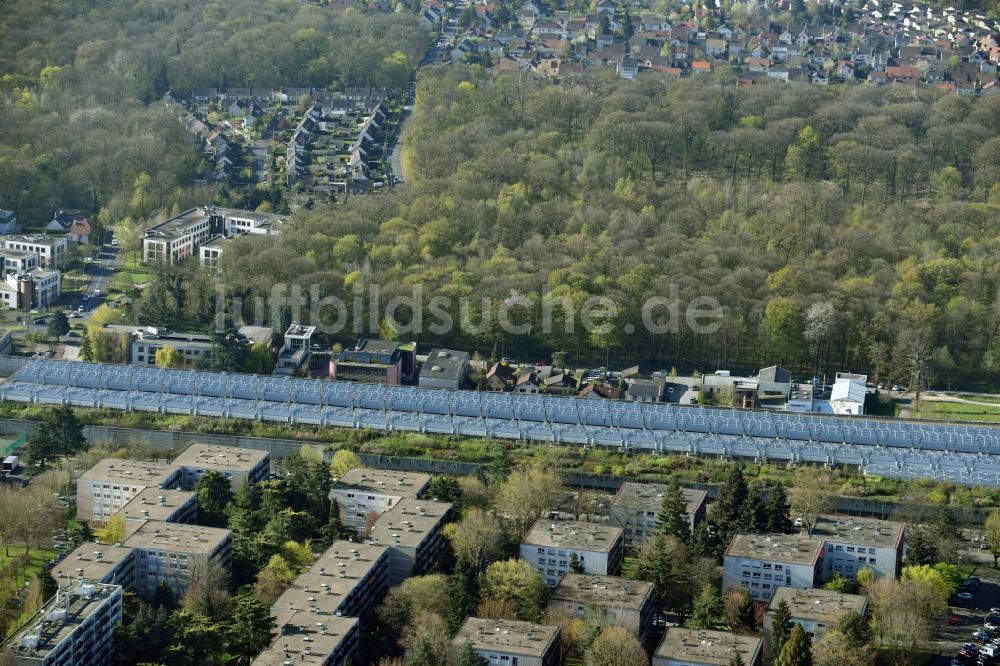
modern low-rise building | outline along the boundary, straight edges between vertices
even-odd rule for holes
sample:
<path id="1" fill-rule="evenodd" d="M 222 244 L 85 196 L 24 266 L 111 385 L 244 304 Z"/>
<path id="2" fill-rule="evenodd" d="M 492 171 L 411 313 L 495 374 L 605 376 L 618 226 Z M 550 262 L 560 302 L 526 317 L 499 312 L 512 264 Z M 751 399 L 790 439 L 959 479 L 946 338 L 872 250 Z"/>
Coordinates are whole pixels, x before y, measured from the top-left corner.
<path id="1" fill-rule="evenodd" d="M 819 515 L 810 536 L 824 543 L 825 554 L 821 580 L 828 580 L 836 574 L 853 581 L 858 571 L 867 568 L 874 570 L 877 576 L 898 577 L 901 572 L 904 547 L 904 535 L 905 527 L 903 523 L 869 518 L 828 515 Z"/>
<path id="2" fill-rule="evenodd" d="M 2 265 L 0 268 L 4 273 L 15 272 L 25 272 L 39 267 L 39 257 L 37 253 L 33 251 L 19 250 L 5 248 L 0 250 L 0 257 L 2 257 Z"/>
<path id="3" fill-rule="evenodd" d="M 316 614 L 364 618 L 371 616 L 387 592 L 389 585 L 389 551 L 388 547 L 343 541 L 335 541 L 307 571 L 297 577 L 272 605 L 272 610 L 291 611 L 306 610 Z"/>
<path id="4" fill-rule="evenodd" d="M 458 630 L 452 640 L 450 650 L 456 657 L 467 643 L 471 643 L 473 650 L 488 661 L 491 666 L 554 666 L 560 662 L 560 631 L 558 627 L 514 620 L 468 617 Z"/>
<path id="5" fill-rule="evenodd" d="M 469 352 L 441 349 L 432 349 L 419 374 L 419 383 L 421 387 L 445 389 L 462 389 L 469 371 L 470 357 Z"/>
<path id="6" fill-rule="evenodd" d="M 197 332 L 176 332 L 158 327 L 125 325 L 121 324 L 107 324 L 104 329 L 126 340 L 125 344 L 129 351 L 127 361 L 130 365 L 143 366 L 154 366 L 156 362 L 156 353 L 162 349 L 169 348 L 177 352 L 180 359 L 179 368 L 194 368 L 201 359 L 209 356 L 213 351 L 215 339 L 213 335 Z M 255 334 L 259 338 L 262 328 L 254 326 L 243 326 L 237 331 L 250 342 Z"/>
<path id="7" fill-rule="evenodd" d="M 644 544 L 647 539 L 655 534 L 657 521 L 668 486 L 659 484 L 646 484 L 627 482 L 622 484 L 611 503 L 609 513 L 609 523 L 624 529 L 624 545 L 638 547 Z M 693 531 L 695 526 L 704 519 L 707 502 L 707 492 L 699 489 L 682 488 L 682 493 L 687 506 L 689 528 Z"/>
<path id="8" fill-rule="evenodd" d="M 100 583 L 121 585 L 125 590 L 133 590 L 135 585 L 134 549 L 122 545 L 100 544 L 93 542 L 85 542 L 68 554 L 64 559 L 52 567 L 51 574 L 56 583 L 62 588 L 79 581 L 95 581 Z"/>
<path id="9" fill-rule="evenodd" d="M 222 236 L 215 236 L 199 246 L 199 260 L 200 264 L 211 272 L 216 273 L 221 270 L 221 259 L 226 247 L 230 240 Z"/>
<path id="10" fill-rule="evenodd" d="M 173 464 L 181 468 L 181 486 L 189 490 L 194 488 L 200 478 L 208 471 L 217 471 L 228 478 L 233 492 L 246 483 L 256 483 L 267 478 L 270 471 L 270 454 L 266 451 L 236 447 L 194 443 L 174 459 Z"/>
<path id="11" fill-rule="evenodd" d="M 625 627 L 643 641 L 647 639 L 653 627 L 655 606 L 655 591 L 652 583 L 610 576 L 567 573 L 552 592 L 549 598 L 547 610 L 550 619 L 555 613 L 568 617 L 584 617 L 587 613 L 596 611 L 604 614 L 603 625 Z"/>
<path id="12" fill-rule="evenodd" d="M 805 536 L 780 534 L 737 534 L 733 538 L 724 556 L 723 590 L 747 590 L 756 599 L 769 600 L 776 588 L 783 587 L 802 589 L 812 588 L 819 582 L 822 569 L 824 551 L 823 543 Z"/>
<path id="13" fill-rule="evenodd" d="M 147 488 L 172 489 L 180 484 L 181 469 L 173 464 L 156 461 L 147 461 L 107 458 L 100 461 L 81 475 L 77 483 L 77 502 L 76 515 L 77 519 L 96 523 L 104 523 L 131 501 L 134 497 Z"/>
<path id="14" fill-rule="evenodd" d="M 330 378 L 339 381 L 355 381 L 367 383 L 397 385 L 412 381 L 415 365 L 415 345 L 411 343 L 401 343 L 390 341 L 362 339 L 352 348 L 344 349 L 330 362 Z"/>
<path id="15" fill-rule="evenodd" d="M 352 666 L 358 654 L 360 635 L 358 619 L 317 614 L 306 611 L 285 612 L 271 610 L 276 619 L 277 635 L 269 646 L 252 661 L 250 666 Z"/>
<path id="16" fill-rule="evenodd" d="M 166 583 L 178 599 L 183 595 L 192 579 L 204 580 L 217 574 L 227 579 L 232 569 L 232 532 L 227 529 L 154 521 L 149 521 L 141 526 L 122 544 L 135 550 L 135 567 L 136 593 L 146 598 L 150 598 L 161 581 Z"/>
<path id="17" fill-rule="evenodd" d="M 316 326 L 305 326 L 293 323 L 285 332 L 283 345 L 278 353 L 273 374 L 278 375 L 298 375 L 309 361 L 311 350 L 311 340 L 316 331 Z"/>
<path id="18" fill-rule="evenodd" d="M 407 578 L 426 574 L 434 570 L 447 547 L 442 527 L 452 518 L 452 504 L 412 498 L 403 498 L 398 501 L 393 508 L 386 511 L 376 520 L 367 537 L 368 544 L 388 547 L 389 551 L 389 586 L 397 585 Z"/>
<path id="19" fill-rule="evenodd" d="M 38 263 L 40 267 L 56 269 L 61 267 L 65 262 L 68 251 L 68 244 L 66 236 L 51 236 L 47 234 L 28 234 L 26 235 L 14 235 L 0 237 L 0 248 L 4 249 L 31 252 L 38 255 Z"/>
<path id="20" fill-rule="evenodd" d="M 57 270 L 51 270 L 40 268 L 33 269 L 17 272 L 6 272 L 0 282 L 0 303 L 7 308 L 25 310 L 47 308 L 61 297 L 61 273 Z"/>
<path id="21" fill-rule="evenodd" d="M 732 662 L 734 655 L 738 655 L 745 666 L 761 666 L 763 658 L 763 642 L 761 638 L 720 631 L 687 629 L 682 627 L 668 627 L 653 656 L 652 666 L 729 666 Z"/>
<path id="22" fill-rule="evenodd" d="M 151 227 L 146 231 L 142 240 L 142 262 L 174 264 L 194 254 L 199 246 L 212 236 L 212 224 L 211 217 L 205 208 L 192 208 Z"/>
<path id="23" fill-rule="evenodd" d="M 427 488 L 432 477 L 425 473 L 384 470 L 368 468 L 353 468 L 334 482 L 330 492 L 331 499 L 337 501 L 342 523 L 361 531 L 376 520 L 381 513 L 395 506 L 401 499 L 419 497 Z"/>
<path id="24" fill-rule="evenodd" d="M 522 541 L 520 548 L 520 558 L 531 564 L 546 580 L 550 586 L 555 587 L 564 575 L 571 571 L 574 555 L 586 574 L 620 575 L 623 556 L 623 529 L 614 526 L 574 521 L 552 521 L 540 518 L 532 527 Z"/>
<path id="25" fill-rule="evenodd" d="M 0 663 L 16 666 L 104 666 L 111 663 L 114 632 L 122 617 L 122 586 L 83 581 L 65 586 L 19 629 L 15 630 L 12 636 L 0 649 Z"/>
<path id="26" fill-rule="evenodd" d="M 783 601 L 787 604 L 791 615 L 791 621 L 800 624 L 813 641 L 821 640 L 828 629 L 835 627 L 840 618 L 847 613 L 853 611 L 864 617 L 868 609 L 868 598 L 864 595 L 848 594 L 817 588 L 803 590 L 785 587 L 779 587 L 774 593 L 767 607 L 764 619 L 764 636 L 771 637 L 773 614 L 778 605 Z"/>

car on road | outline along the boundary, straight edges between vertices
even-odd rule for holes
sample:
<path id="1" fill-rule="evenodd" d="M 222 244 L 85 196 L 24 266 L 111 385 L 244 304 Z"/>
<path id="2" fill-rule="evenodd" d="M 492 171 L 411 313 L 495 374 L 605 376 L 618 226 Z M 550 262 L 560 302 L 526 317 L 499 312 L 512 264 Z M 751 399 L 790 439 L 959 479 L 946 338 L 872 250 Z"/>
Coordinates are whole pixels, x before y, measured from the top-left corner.
<path id="1" fill-rule="evenodd" d="M 973 593 L 966 591 L 962 591 L 957 593 L 956 597 L 960 600 L 965 601 L 971 601 L 973 598 Z"/>
<path id="2" fill-rule="evenodd" d="M 902 391 L 903 390 L 901 386 L 897 385 L 893 385 L 891 388 L 891 391 L 896 392 Z"/>

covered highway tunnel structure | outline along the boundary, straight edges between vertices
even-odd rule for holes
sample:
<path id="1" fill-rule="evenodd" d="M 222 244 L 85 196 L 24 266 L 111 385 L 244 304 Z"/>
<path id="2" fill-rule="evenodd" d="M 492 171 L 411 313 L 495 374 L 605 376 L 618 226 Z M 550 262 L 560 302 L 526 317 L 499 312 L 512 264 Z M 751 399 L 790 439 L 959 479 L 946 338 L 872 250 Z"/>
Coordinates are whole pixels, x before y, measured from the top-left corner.
<path id="1" fill-rule="evenodd" d="M 520 394 L 446 390 L 280 377 L 86 363 L 74 361 L 35 360 L 0 386 L 0 400 L 34 404 L 67 404 L 78 407 L 256 420 L 283 424 L 407 431 L 615 448 L 648 452 L 857 466 L 869 474 L 889 477 L 934 479 L 972 485 L 1000 486 L 1000 428 L 911 422 L 900 420 L 820 416 L 808 414 L 651 404 Z"/>

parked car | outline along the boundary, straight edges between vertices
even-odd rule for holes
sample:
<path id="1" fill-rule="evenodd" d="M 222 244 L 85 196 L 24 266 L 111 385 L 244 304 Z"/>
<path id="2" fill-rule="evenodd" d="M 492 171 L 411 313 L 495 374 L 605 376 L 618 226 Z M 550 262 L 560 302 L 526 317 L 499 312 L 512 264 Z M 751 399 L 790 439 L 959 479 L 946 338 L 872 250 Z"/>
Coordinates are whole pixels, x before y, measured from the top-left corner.
<path id="1" fill-rule="evenodd" d="M 965 601 L 971 601 L 973 598 L 973 593 L 966 591 L 962 591 L 957 593 L 956 597 L 960 600 Z"/>
<path id="2" fill-rule="evenodd" d="M 981 580 L 977 577 L 969 577 L 964 581 L 963 586 L 971 588 L 977 588 L 981 585 Z"/>

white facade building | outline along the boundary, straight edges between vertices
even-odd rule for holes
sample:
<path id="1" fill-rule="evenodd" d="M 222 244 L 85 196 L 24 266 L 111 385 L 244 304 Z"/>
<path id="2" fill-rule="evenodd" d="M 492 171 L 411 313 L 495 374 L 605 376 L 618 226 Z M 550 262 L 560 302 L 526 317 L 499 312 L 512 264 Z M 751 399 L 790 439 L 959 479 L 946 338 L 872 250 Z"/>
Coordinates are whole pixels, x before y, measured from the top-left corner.
<path id="1" fill-rule="evenodd" d="M 819 582 L 824 552 L 823 543 L 805 536 L 777 534 L 771 535 L 737 534 L 733 538 L 724 556 L 723 590 L 748 590 L 755 599 L 769 600 L 776 588 L 789 587 L 801 589 L 812 588 Z"/>
<path id="2" fill-rule="evenodd" d="M 520 557 L 527 562 L 543 576 L 551 587 L 555 587 L 566 573 L 570 571 L 574 554 L 583 568 L 584 573 L 616 576 L 620 574 L 623 557 L 623 530 L 619 527 L 575 521 L 564 521 L 556 522 L 540 518 L 523 539 L 520 548 Z"/>

